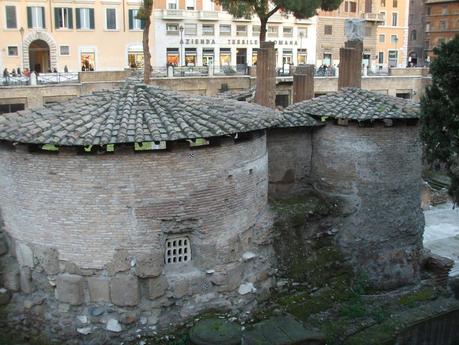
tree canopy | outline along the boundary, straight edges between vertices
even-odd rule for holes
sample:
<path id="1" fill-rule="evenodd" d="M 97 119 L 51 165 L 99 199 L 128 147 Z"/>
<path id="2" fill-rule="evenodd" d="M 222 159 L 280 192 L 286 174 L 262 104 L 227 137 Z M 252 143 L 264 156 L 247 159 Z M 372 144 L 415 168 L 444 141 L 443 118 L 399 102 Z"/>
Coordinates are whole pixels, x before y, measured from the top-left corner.
<path id="1" fill-rule="evenodd" d="M 426 157 L 429 162 L 441 162 L 445 164 L 452 179 L 452 184 L 450 189 L 450 193 L 456 204 L 459 203 L 459 34 L 455 38 L 447 43 L 443 43 L 439 48 L 434 49 L 435 57 L 431 65 L 432 85 L 428 86 L 424 95 L 421 100 L 422 118 L 422 137 L 426 146 Z"/>
<path id="2" fill-rule="evenodd" d="M 260 41 L 264 41 L 266 36 L 266 25 L 270 17 L 278 11 L 281 11 L 287 13 L 291 13 L 298 18 L 310 18 L 316 14 L 316 10 L 320 8 L 327 11 L 337 9 L 343 0 L 275 0 L 271 1 L 265 0 L 217 0 L 218 3 L 222 5 L 224 9 L 237 18 L 245 17 L 249 18 L 256 14 L 260 19 L 261 26 L 260 31 Z"/>

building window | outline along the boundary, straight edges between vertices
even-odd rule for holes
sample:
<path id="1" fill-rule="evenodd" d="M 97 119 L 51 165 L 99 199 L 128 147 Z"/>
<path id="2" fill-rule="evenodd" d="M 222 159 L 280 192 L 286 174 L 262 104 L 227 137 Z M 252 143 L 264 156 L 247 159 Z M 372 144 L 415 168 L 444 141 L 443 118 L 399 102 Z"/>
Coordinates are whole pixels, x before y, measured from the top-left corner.
<path id="1" fill-rule="evenodd" d="M 328 53 L 324 53 L 323 58 L 323 65 L 330 66 L 332 62 L 332 54 Z"/>
<path id="2" fill-rule="evenodd" d="M 392 26 L 397 26 L 398 24 L 398 14 L 396 13 L 392 13 Z"/>
<path id="3" fill-rule="evenodd" d="M 94 30 L 95 26 L 94 15 L 94 9 L 90 8 L 77 8 L 76 11 L 76 28 L 82 30 Z"/>
<path id="4" fill-rule="evenodd" d="M 138 13 L 138 9 L 129 9 L 129 30 L 143 30 L 144 26 L 145 26 L 145 22 L 136 18 Z"/>
<path id="5" fill-rule="evenodd" d="M 324 28 L 324 34 L 327 35 L 332 35 L 333 33 L 333 29 L 332 25 L 325 25 Z"/>
<path id="6" fill-rule="evenodd" d="M 444 15 L 448 14 L 448 4 L 444 4 L 442 8 L 442 14 Z"/>
<path id="7" fill-rule="evenodd" d="M 231 49 L 229 48 L 220 48 L 220 65 L 223 66 L 230 66 L 231 64 Z"/>
<path id="8" fill-rule="evenodd" d="M 260 34 L 261 26 L 259 25 L 253 25 L 252 28 L 252 35 L 255 36 L 259 36 Z"/>
<path id="9" fill-rule="evenodd" d="M 20 111 L 25 109 L 25 104 L 19 103 L 17 104 L 0 104 L 0 114 L 9 113 Z"/>
<path id="10" fill-rule="evenodd" d="M 306 27 L 299 27 L 298 30 L 298 36 L 301 38 L 307 38 L 308 36 L 308 28 Z"/>
<path id="11" fill-rule="evenodd" d="M 196 36 L 197 34 L 197 24 L 187 23 L 185 24 L 184 25 L 184 31 L 185 35 L 190 36 Z"/>
<path id="12" fill-rule="evenodd" d="M 166 26 L 166 31 L 167 35 L 178 35 L 179 33 L 179 24 L 177 23 L 167 23 Z"/>
<path id="13" fill-rule="evenodd" d="M 379 52 L 378 57 L 378 63 L 380 64 L 384 64 L 384 52 Z"/>
<path id="14" fill-rule="evenodd" d="M 283 30 L 283 36 L 286 37 L 292 37 L 293 35 L 293 27 L 285 27 L 284 25 Z"/>
<path id="15" fill-rule="evenodd" d="M 213 36 L 214 34 L 214 25 L 212 24 L 203 24 L 202 27 L 202 34 L 205 36 Z"/>
<path id="16" fill-rule="evenodd" d="M 8 46 L 7 51 L 8 49 L 8 56 L 18 56 L 18 47 L 16 46 Z"/>
<path id="17" fill-rule="evenodd" d="M 214 64 L 214 49 L 212 48 L 203 48 L 202 55 L 202 65 L 205 66 L 210 66 Z"/>
<path id="18" fill-rule="evenodd" d="M 383 21 L 382 26 L 386 26 L 386 13 L 384 12 L 380 12 L 380 16 L 381 16 Z"/>
<path id="19" fill-rule="evenodd" d="M 167 9 L 173 10 L 177 9 L 177 0 L 168 0 L 167 3 Z"/>
<path id="20" fill-rule="evenodd" d="M 185 66 L 192 66 L 190 67 L 196 66 L 197 59 L 197 55 L 196 48 L 185 48 Z"/>
<path id="21" fill-rule="evenodd" d="M 179 52 L 179 48 L 167 48 L 167 65 L 178 66 L 180 63 Z"/>
<path id="22" fill-rule="evenodd" d="M 389 53 L 389 67 L 397 67 L 398 61 L 398 51 L 394 50 L 390 50 Z"/>
<path id="23" fill-rule="evenodd" d="M 6 26 L 7 29 L 15 29 L 17 28 L 17 24 L 16 7 L 14 6 L 5 6 Z"/>
<path id="24" fill-rule="evenodd" d="M 231 25 L 223 24 L 221 24 L 220 27 L 220 35 L 223 36 L 230 36 L 231 34 Z"/>
<path id="25" fill-rule="evenodd" d="M 267 36 L 270 37 L 278 37 L 278 26 L 268 26 L 267 29 Z"/>
<path id="26" fill-rule="evenodd" d="M 441 31 L 445 31 L 447 28 L 447 24 L 445 20 L 441 20 L 439 23 L 440 32 Z"/>
<path id="27" fill-rule="evenodd" d="M 70 47 L 67 45 L 61 45 L 59 49 L 59 54 L 62 56 L 69 56 L 70 54 Z"/>
<path id="28" fill-rule="evenodd" d="M 397 44 L 398 40 L 398 36 L 396 35 L 391 35 L 391 44 Z"/>
<path id="29" fill-rule="evenodd" d="M 178 237 L 174 238 L 170 238 L 166 239 L 165 264 L 173 264 L 189 262 L 191 259 L 191 248 L 189 239 L 186 237 Z"/>
<path id="30" fill-rule="evenodd" d="M 303 65 L 307 64 L 307 49 L 298 49 L 297 52 L 297 61 L 298 65 Z"/>
<path id="31" fill-rule="evenodd" d="M 354 1 L 345 1 L 345 12 L 349 12 L 356 13 L 357 11 L 357 3 Z"/>
<path id="32" fill-rule="evenodd" d="M 426 12 L 429 17 L 431 14 L 431 6 L 427 6 L 426 8 Z"/>
<path id="33" fill-rule="evenodd" d="M 130 68 L 143 68 L 144 64 L 144 55 L 143 51 L 142 46 L 132 46 L 128 48 L 128 64 Z"/>
<path id="34" fill-rule="evenodd" d="M 54 8 L 54 12 L 55 28 L 58 29 L 73 29 L 73 13 L 72 8 Z"/>
<path id="35" fill-rule="evenodd" d="M 386 0 L 381 0 L 381 7 L 385 7 L 386 5 Z"/>
<path id="36" fill-rule="evenodd" d="M 398 0 L 393 0 L 393 8 L 397 8 L 398 6 Z"/>
<path id="37" fill-rule="evenodd" d="M 379 37 L 379 43 L 385 43 L 385 34 L 380 34 Z"/>
<path id="38" fill-rule="evenodd" d="M 417 39 L 417 32 L 416 30 L 412 30 L 411 35 L 411 39 L 412 41 L 416 41 Z"/>
<path id="39" fill-rule="evenodd" d="M 45 22 L 45 11 L 44 7 L 34 6 L 30 7 L 27 7 L 27 14 L 28 28 L 40 29 L 44 29 L 46 27 Z"/>
<path id="40" fill-rule="evenodd" d="M 237 25 L 236 28 L 236 36 L 247 36 L 247 30 L 248 32 L 247 25 Z"/>
<path id="41" fill-rule="evenodd" d="M 116 10 L 115 8 L 107 8 L 106 11 L 106 29 L 109 30 L 115 30 L 117 29 Z"/>
<path id="42" fill-rule="evenodd" d="M 184 1 L 186 2 L 186 9 L 189 10 L 193 10 L 197 9 L 195 7 L 195 0 L 188 0 Z"/>
<path id="43" fill-rule="evenodd" d="M 430 28 L 430 23 L 426 23 L 426 30 L 425 28 L 426 32 L 430 32 L 431 26 Z"/>

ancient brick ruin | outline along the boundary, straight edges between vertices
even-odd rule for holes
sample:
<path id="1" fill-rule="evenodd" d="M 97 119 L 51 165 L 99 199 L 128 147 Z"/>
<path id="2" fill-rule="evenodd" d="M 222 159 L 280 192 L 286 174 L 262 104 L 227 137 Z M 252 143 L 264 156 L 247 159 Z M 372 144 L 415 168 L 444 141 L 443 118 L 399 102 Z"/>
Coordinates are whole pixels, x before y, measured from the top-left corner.
<path id="1" fill-rule="evenodd" d="M 176 325 L 208 310 L 232 310 L 239 313 L 253 309 L 275 284 L 280 255 L 273 244 L 274 231 L 268 196 L 286 198 L 312 190 L 339 203 L 343 211 L 333 228 L 333 246 L 354 270 L 366 272 L 375 285 L 390 288 L 415 282 L 419 277 L 423 217 L 420 207 L 420 155 L 416 107 L 408 102 L 356 89 L 350 89 L 294 105 L 282 114 L 260 106 L 235 101 L 186 95 L 147 86 L 128 84 L 122 89 L 97 93 L 68 102 L 0 117 L 0 208 L 3 221 L 0 248 L 3 325 L 14 325 L 19 329 L 37 328 L 50 339 L 77 343 L 92 337 L 124 334 L 117 341 L 135 336 L 139 330 L 146 333 Z M 287 244 L 290 237 L 279 239 Z"/>

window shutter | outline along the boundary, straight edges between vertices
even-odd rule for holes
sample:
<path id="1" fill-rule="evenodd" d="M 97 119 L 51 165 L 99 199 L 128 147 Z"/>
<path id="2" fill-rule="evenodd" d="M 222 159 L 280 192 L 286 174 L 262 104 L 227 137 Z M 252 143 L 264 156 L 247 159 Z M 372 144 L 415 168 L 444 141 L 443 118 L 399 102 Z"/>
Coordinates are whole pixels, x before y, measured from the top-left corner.
<path id="1" fill-rule="evenodd" d="M 54 19 L 55 27 L 56 29 L 60 28 L 59 23 L 59 16 L 60 8 L 54 8 Z"/>
<path id="2" fill-rule="evenodd" d="M 41 7 L 41 12 L 43 24 L 43 29 L 46 28 L 45 15 L 45 8 L 43 7 Z"/>
<path id="3" fill-rule="evenodd" d="M 141 20 L 140 23 L 140 28 L 143 30 L 145 27 L 145 20 Z"/>
<path id="4" fill-rule="evenodd" d="M 94 13 L 94 9 L 89 9 L 90 25 L 90 29 L 94 29 L 95 28 Z"/>
<path id="5" fill-rule="evenodd" d="M 27 18 L 28 28 L 32 28 L 32 9 L 31 7 L 27 7 Z"/>
<path id="6" fill-rule="evenodd" d="M 81 10 L 82 9 L 78 8 L 76 10 L 76 29 L 81 29 Z"/>
<path id="7" fill-rule="evenodd" d="M 129 14 L 129 30 L 133 30 L 133 10 L 130 9 L 128 12 Z"/>
<path id="8" fill-rule="evenodd" d="M 67 9 L 68 13 L 68 27 L 69 29 L 73 29 L 73 9 L 71 8 L 69 8 Z"/>

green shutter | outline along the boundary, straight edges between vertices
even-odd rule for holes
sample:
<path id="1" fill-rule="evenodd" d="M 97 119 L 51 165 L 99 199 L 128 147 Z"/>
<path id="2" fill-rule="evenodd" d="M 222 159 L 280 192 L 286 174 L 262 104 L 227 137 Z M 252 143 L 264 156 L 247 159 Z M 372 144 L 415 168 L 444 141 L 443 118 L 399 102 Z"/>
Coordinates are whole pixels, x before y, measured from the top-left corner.
<path id="1" fill-rule="evenodd" d="M 43 7 L 41 7 L 41 10 L 43 22 L 43 28 L 46 28 L 45 13 L 45 8 Z"/>
<path id="2" fill-rule="evenodd" d="M 89 9 L 90 25 L 90 29 L 95 29 L 94 10 L 95 9 Z"/>
<path id="3" fill-rule="evenodd" d="M 68 18 L 69 22 L 68 23 L 69 29 L 73 29 L 73 9 L 71 8 L 66 9 L 68 10 Z"/>
<path id="4" fill-rule="evenodd" d="M 28 28 L 32 28 L 32 11 L 31 7 L 27 7 L 27 18 Z"/>
<path id="5" fill-rule="evenodd" d="M 78 8 L 76 10 L 76 29 L 81 29 L 81 10 L 82 9 Z"/>
<path id="6" fill-rule="evenodd" d="M 59 23 L 59 16 L 60 8 L 54 8 L 54 17 L 55 27 L 56 29 L 60 28 Z"/>
<path id="7" fill-rule="evenodd" d="M 131 8 L 129 11 L 129 30 L 133 30 L 133 11 Z"/>

